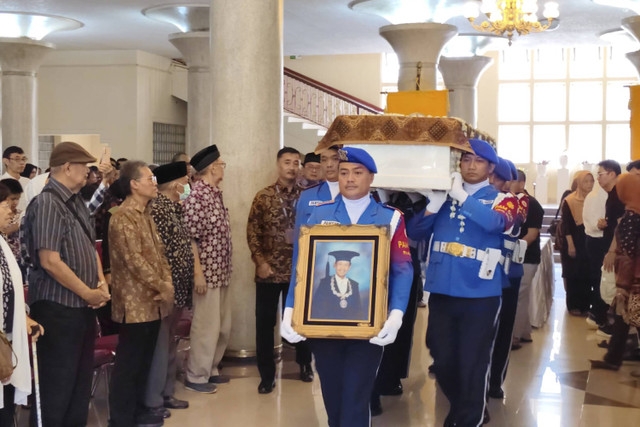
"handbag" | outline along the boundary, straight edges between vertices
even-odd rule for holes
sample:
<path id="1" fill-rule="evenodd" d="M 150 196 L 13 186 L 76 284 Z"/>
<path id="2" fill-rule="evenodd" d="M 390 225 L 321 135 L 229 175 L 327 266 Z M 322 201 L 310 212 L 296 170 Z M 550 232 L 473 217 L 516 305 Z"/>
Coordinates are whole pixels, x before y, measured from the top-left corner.
<path id="1" fill-rule="evenodd" d="M 634 269 L 631 289 L 627 306 L 627 314 L 625 321 L 632 327 L 640 328 L 640 257 L 637 253 L 633 258 L 634 264 Z"/>
<path id="2" fill-rule="evenodd" d="M 17 365 L 17 361 L 11 344 L 7 338 L 4 332 L 0 331 L 0 381 L 10 377 L 14 370 Z M 16 363 L 13 361 L 16 360 Z"/>
<path id="3" fill-rule="evenodd" d="M 563 226 L 562 217 L 558 218 L 562 205 L 562 203 L 556 212 L 555 218 L 551 222 L 548 230 L 551 236 L 553 236 L 554 248 L 558 252 L 562 251 L 565 245 L 564 227 Z"/>

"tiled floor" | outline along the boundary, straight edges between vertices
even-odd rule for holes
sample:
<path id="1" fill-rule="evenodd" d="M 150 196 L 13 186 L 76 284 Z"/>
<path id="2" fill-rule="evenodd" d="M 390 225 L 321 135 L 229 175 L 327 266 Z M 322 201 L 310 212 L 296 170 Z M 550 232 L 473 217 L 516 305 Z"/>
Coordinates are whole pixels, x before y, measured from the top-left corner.
<path id="1" fill-rule="evenodd" d="M 620 372 L 590 370 L 589 358 L 600 358 L 606 351 L 595 346 L 601 339 L 586 327 L 584 319 L 567 315 L 564 305 L 563 285 L 560 281 L 556 286 L 556 295 L 550 318 L 544 327 L 534 331 L 534 342 L 513 353 L 504 389 L 507 396 L 503 401 L 492 399 L 490 403 L 491 426 L 519 427 L 536 426 L 546 427 L 565 426 L 623 427 L 640 425 L 640 381 L 628 375 L 632 369 L 640 369 L 640 362 L 625 362 Z M 293 361 L 293 350 L 285 349 L 283 361 L 279 363 L 279 377 L 275 391 L 269 395 L 257 395 L 258 373 L 254 364 L 228 363 L 224 371 L 233 377 L 229 384 L 221 385 L 215 395 L 203 395 L 187 391 L 179 384 L 177 397 L 189 400 L 191 407 L 186 410 L 175 410 L 164 425 L 172 427 L 209 426 L 261 426 L 304 427 L 325 426 L 327 422 L 318 379 L 309 385 L 297 380 L 297 366 Z M 404 395 L 397 397 L 382 397 L 384 413 L 373 420 L 373 426 L 441 426 L 448 409 L 448 403 L 426 371 L 431 359 L 424 345 L 427 314 L 426 309 L 419 309 L 410 375 L 404 382 Z M 106 426 L 105 392 L 102 384 L 91 406 L 90 426 Z"/>

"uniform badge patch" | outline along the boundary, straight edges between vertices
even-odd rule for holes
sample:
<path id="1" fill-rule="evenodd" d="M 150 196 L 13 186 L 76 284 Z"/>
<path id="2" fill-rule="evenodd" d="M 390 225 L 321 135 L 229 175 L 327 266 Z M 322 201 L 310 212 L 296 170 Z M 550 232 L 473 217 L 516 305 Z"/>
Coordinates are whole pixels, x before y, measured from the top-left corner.
<path id="1" fill-rule="evenodd" d="M 338 221 L 322 220 L 321 225 L 336 225 L 341 224 Z"/>

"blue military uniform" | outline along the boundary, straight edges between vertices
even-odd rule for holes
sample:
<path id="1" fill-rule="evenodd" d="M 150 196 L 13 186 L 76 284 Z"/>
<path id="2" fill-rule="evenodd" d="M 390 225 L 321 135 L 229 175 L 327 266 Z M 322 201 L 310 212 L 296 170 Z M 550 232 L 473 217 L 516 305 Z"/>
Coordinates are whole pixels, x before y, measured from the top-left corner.
<path id="1" fill-rule="evenodd" d="M 306 224 L 314 208 L 320 204 L 332 199 L 328 182 L 326 181 L 322 183 L 304 190 L 301 194 L 296 207 L 296 218 L 294 232 L 294 236 L 299 236 L 299 228 L 301 224 Z"/>
<path id="2" fill-rule="evenodd" d="M 448 199 L 435 215 L 424 216 L 424 211 L 411 219 L 408 225 L 409 237 L 414 240 L 428 240 L 432 235 L 430 256 L 426 276 L 425 290 L 430 291 L 428 344 L 434 361 L 434 370 L 437 380 L 450 403 L 450 412 L 445 425 L 474 426 L 482 422 L 485 406 L 486 380 L 498 318 L 503 282 L 505 274 L 501 265 L 488 263 L 487 259 L 496 259 L 502 246 L 502 233 L 512 226 L 516 210 L 513 201 L 505 200 L 492 208 L 493 204 L 499 193 L 488 184 L 467 197 L 462 205 Z"/>
<path id="3" fill-rule="evenodd" d="M 308 339 L 309 343 L 316 359 L 316 368 L 321 379 L 322 391 L 330 426 L 357 427 L 370 426 L 369 400 L 382 354 L 383 348 L 363 340 Z M 389 280 L 389 310 L 398 309 L 404 311 L 408 302 L 413 275 L 413 271 L 403 218 L 399 211 L 376 202 L 370 195 L 371 201 L 356 224 L 366 224 L 391 225 L 392 230 L 391 254 Z M 352 224 L 341 195 L 333 201 L 329 201 L 314 208 L 306 224 Z M 296 270 L 298 250 L 296 245 L 294 252 L 292 278 L 286 303 L 286 307 L 294 307 Z"/>

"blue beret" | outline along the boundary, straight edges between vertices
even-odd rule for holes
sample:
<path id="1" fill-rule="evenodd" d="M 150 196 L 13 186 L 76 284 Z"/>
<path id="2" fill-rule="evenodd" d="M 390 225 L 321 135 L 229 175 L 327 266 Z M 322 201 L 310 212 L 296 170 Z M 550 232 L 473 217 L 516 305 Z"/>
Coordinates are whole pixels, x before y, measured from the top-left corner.
<path id="1" fill-rule="evenodd" d="M 517 170 L 514 163 L 511 161 L 507 159 L 504 160 L 508 163 L 511 173 L 512 177 L 511 180 L 517 180 L 518 178 Z"/>
<path id="2" fill-rule="evenodd" d="M 495 166 L 494 173 L 496 175 L 501 179 L 505 181 L 509 181 L 512 179 L 511 176 L 511 172 L 508 164 L 506 160 L 500 157 L 497 157 L 498 161 Z"/>
<path id="3" fill-rule="evenodd" d="M 364 166 L 372 173 L 377 173 L 377 168 L 375 162 L 371 156 L 364 150 L 359 148 L 353 147 L 346 147 L 339 150 L 339 156 L 341 162 L 346 162 L 362 164 Z"/>
<path id="4" fill-rule="evenodd" d="M 490 146 L 488 142 L 478 139 L 469 139 L 469 144 L 470 142 L 471 147 L 476 155 L 483 158 L 492 163 L 497 164 L 497 155 L 494 149 Z"/>

